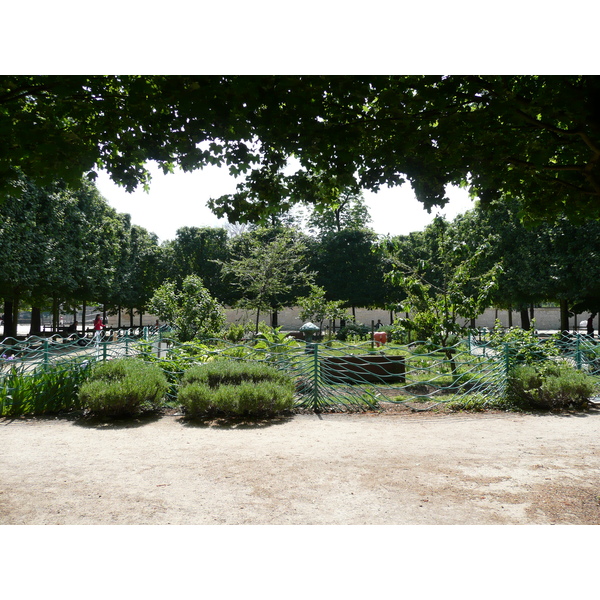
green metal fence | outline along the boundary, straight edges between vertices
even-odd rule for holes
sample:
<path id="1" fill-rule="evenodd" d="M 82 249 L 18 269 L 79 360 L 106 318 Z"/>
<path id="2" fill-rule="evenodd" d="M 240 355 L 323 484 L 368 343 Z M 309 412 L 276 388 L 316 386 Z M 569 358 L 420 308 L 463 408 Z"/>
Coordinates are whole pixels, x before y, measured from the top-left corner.
<path id="1" fill-rule="evenodd" d="M 179 344 L 164 332 L 152 333 L 145 329 L 112 331 L 96 342 L 92 338 L 32 337 L 25 340 L 5 340 L 0 347 L 0 414 L 6 414 L 6 406 L 14 395 L 10 385 L 16 373 L 33 375 L 49 369 L 84 367 L 94 362 L 136 356 L 144 360 L 160 363 L 171 384 L 169 395 L 174 401 L 181 373 L 194 364 L 226 358 L 240 360 L 268 362 L 293 376 L 297 384 L 297 407 L 316 411 L 376 409 L 390 403 L 404 405 L 416 410 L 427 410 L 442 403 L 453 401 L 477 400 L 480 405 L 503 396 L 509 367 L 516 348 L 510 344 L 494 343 L 473 335 L 451 348 L 436 348 L 427 343 L 413 343 L 407 346 L 388 344 L 379 346 L 373 341 L 354 344 L 335 342 L 312 343 L 286 338 L 281 334 L 236 344 L 222 339 Z M 576 335 L 562 342 L 560 359 L 568 361 L 574 366 L 600 378 L 600 344 L 585 336 Z"/>

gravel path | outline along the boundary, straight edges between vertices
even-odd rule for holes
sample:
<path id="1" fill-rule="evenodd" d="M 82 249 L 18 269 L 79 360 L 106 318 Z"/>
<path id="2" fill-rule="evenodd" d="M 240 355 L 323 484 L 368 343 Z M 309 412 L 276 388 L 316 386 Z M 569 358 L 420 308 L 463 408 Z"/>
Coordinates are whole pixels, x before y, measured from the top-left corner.
<path id="1" fill-rule="evenodd" d="M 424 414 L 297 415 L 272 422 L 244 425 L 190 424 L 178 416 L 165 416 L 108 424 L 93 420 L 41 419 L 0 420 L 0 524 L 431 524 L 600 524 L 600 410 L 594 409 L 582 415 L 526 415 L 499 413 L 438 415 Z"/>

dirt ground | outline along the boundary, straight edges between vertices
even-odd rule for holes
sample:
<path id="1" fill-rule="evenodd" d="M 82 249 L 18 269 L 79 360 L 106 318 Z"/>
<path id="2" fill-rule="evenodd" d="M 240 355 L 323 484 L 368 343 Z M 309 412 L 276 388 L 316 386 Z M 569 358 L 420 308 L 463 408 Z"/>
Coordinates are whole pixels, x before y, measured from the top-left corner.
<path id="1" fill-rule="evenodd" d="M 0 524 L 150 524 L 314 524 L 318 525 L 351 524 L 464 524 L 600 524 L 600 410 L 595 408 L 586 413 L 567 415 L 529 415 L 502 413 L 446 414 L 399 412 L 395 414 L 300 414 L 262 423 L 247 424 L 186 422 L 180 415 L 164 415 L 124 421 L 105 422 L 73 416 L 69 418 L 0 420 Z"/>

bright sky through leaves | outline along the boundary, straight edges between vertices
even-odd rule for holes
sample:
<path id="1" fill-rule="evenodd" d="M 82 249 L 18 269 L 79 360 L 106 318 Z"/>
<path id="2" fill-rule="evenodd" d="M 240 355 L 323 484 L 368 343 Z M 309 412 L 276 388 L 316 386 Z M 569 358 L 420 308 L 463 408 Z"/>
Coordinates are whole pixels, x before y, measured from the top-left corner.
<path id="1" fill-rule="evenodd" d="M 209 198 L 235 192 L 236 180 L 228 174 L 227 170 L 216 167 L 207 167 L 200 171 L 185 173 L 179 171 L 166 175 L 151 165 L 152 179 L 150 192 L 146 193 L 140 188 L 131 194 L 113 184 L 106 173 L 100 173 L 97 182 L 98 190 L 118 212 L 131 214 L 132 222 L 158 235 L 161 241 L 175 238 L 177 228 L 185 226 L 225 226 L 227 221 L 218 219 L 205 205 Z M 430 215 L 416 199 L 409 185 L 395 188 L 384 188 L 378 193 L 364 192 L 372 219 L 370 226 L 379 234 L 400 235 L 423 229 L 435 217 L 436 209 Z M 455 188 L 450 192 L 451 204 L 437 211 L 451 219 L 474 206 L 466 190 Z"/>

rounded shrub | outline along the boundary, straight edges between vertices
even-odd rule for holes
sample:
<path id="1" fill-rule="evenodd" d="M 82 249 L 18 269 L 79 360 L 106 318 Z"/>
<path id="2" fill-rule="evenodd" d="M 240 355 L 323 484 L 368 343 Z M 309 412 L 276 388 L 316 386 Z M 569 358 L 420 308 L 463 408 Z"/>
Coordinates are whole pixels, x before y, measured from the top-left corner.
<path id="1" fill-rule="evenodd" d="M 266 363 L 256 362 L 247 362 L 235 360 L 223 360 L 194 366 L 185 372 L 181 381 L 185 385 L 195 382 L 203 383 L 213 388 L 223 385 L 238 385 L 244 382 L 251 382 L 256 383 L 264 381 L 279 382 L 283 384 L 289 381 L 289 376 Z"/>
<path id="2" fill-rule="evenodd" d="M 570 365 L 562 363 L 543 363 L 539 366 L 521 365 L 514 368 L 508 380 L 507 398 L 520 406 L 548 410 L 556 410 L 568 408 L 581 408 L 587 405 L 589 398 L 594 394 L 594 383 L 593 379 Z"/>
<path id="3" fill-rule="evenodd" d="M 95 365 L 89 378 L 80 388 L 79 397 L 82 406 L 95 414 L 103 416 L 131 416 L 146 410 L 154 410 L 160 407 L 168 388 L 168 382 L 163 372 L 158 366 L 135 359 L 129 358 L 115 360 Z"/>
<path id="4" fill-rule="evenodd" d="M 183 376 L 178 398 L 186 414 L 191 417 L 211 416 L 260 417 L 269 417 L 293 408 L 294 402 L 295 384 L 289 376 L 273 367 L 262 363 L 247 363 L 239 361 L 217 361 L 190 368 Z"/>
<path id="5" fill-rule="evenodd" d="M 204 383 L 193 382 L 186 385 L 183 383 L 179 390 L 178 399 L 188 415 L 195 417 L 209 413 L 213 405 L 214 391 Z"/>

